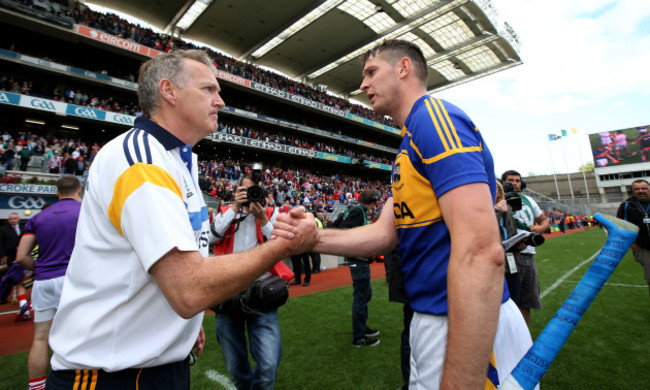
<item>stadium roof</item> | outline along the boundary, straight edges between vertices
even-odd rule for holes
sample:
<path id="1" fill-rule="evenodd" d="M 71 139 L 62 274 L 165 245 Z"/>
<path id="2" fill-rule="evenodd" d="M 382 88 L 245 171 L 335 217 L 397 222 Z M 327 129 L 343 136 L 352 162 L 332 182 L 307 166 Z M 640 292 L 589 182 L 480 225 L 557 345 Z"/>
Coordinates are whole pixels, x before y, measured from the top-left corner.
<path id="1" fill-rule="evenodd" d="M 499 22 L 497 11 L 489 0 L 242 0 L 99 0 L 93 2 L 140 19 L 162 30 L 218 48 L 240 60 L 276 69 L 296 79 L 315 85 L 322 85 L 332 92 L 367 103 L 365 95 L 360 93 L 361 71 L 359 56 L 376 43 L 388 38 L 401 38 L 417 43 L 423 50 L 430 69 L 428 89 L 433 92 L 521 64 L 518 36 L 508 24 Z"/>

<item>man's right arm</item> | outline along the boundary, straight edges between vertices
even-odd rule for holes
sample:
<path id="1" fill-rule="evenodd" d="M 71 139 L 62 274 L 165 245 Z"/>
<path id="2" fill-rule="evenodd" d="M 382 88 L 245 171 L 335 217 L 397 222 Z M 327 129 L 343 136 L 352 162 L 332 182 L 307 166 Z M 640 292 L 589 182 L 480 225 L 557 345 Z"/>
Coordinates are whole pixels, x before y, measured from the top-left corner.
<path id="1" fill-rule="evenodd" d="M 251 284 L 280 260 L 290 255 L 310 251 L 318 238 L 318 232 L 312 218 L 295 221 L 293 239 L 279 238 L 258 246 L 248 251 L 227 255 L 203 258 L 198 251 L 181 251 L 174 248 L 153 264 L 149 271 L 174 310 L 183 318 L 189 318 L 234 296 Z"/>
<path id="2" fill-rule="evenodd" d="M 34 234 L 24 234 L 21 238 L 17 250 L 16 261 L 24 268 L 28 270 L 34 270 L 35 260 L 31 255 L 32 252 L 36 245 L 36 238 Z"/>

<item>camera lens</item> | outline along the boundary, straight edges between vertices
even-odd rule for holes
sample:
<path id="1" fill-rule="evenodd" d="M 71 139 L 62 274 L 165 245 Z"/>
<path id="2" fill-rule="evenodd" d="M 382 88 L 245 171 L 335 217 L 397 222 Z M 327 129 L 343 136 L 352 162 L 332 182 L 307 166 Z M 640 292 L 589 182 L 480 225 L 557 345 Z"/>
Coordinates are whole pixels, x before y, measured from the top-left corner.
<path id="1" fill-rule="evenodd" d="M 540 234 L 534 233 L 530 236 L 529 245 L 536 246 L 542 245 L 545 241 L 545 238 Z"/>
<path id="2" fill-rule="evenodd" d="M 265 204 L 264 203 L 264 191 L 260 186 L 254 185 L 247 189 L 248 200 L 251 202 L 255 202 L 260 204 L 261 205 Z"/>

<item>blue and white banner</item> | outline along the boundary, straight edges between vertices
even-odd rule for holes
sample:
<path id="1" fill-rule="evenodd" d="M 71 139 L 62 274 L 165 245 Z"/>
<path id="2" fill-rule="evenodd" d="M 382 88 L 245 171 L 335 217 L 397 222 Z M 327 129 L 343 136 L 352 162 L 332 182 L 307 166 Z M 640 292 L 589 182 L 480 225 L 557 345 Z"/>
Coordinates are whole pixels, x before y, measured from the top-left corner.
<path id="1" fill-rule="evenodd" d="M 20 194 L 41 195 L 49 195 L 56 196 L 57 187 L 54 185 L 25 184 L 14 184 L 2 183 L 0 186 L 0 193 L 16 193 Z"/>
<path id="2" fill-rule="evenodd" d="M 69 115 L 89 119 L 114 123 L 130 127 L 132 126 L 136 117 L 119 113 L 105 111 L 89 107 L 76 105 L 42 98 L 17 94 L 6 92 L 0 92 L 0 104 L 5 104 L 24 107 L 43 111 L 47 111 L 65 115 Z"/>

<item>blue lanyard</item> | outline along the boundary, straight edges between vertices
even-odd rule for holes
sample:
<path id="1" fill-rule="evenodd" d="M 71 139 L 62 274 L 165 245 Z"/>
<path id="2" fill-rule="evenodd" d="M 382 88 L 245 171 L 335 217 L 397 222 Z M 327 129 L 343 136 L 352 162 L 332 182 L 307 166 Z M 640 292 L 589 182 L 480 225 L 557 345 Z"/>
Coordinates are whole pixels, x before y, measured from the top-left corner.
<path id="1" fill-rule="evenodd" d="M 644 209 L 641 205 L 641 204 L 637 199 L 635 202 L 644 213 L 646 218 L 647 216 L 648 218 L 648 212 L 650 209 L 650 203 L 649 203 L 647 208 Z"/>
<path id="2" fill-rule="evenodd" d="M 500 226 L 503 232 L 504 240 L 507 239 L 508 239 L 507 231 L 504 225 L 503 220 L 504 220 L 503 215 L 502 217 L 499 221 Z"/>

